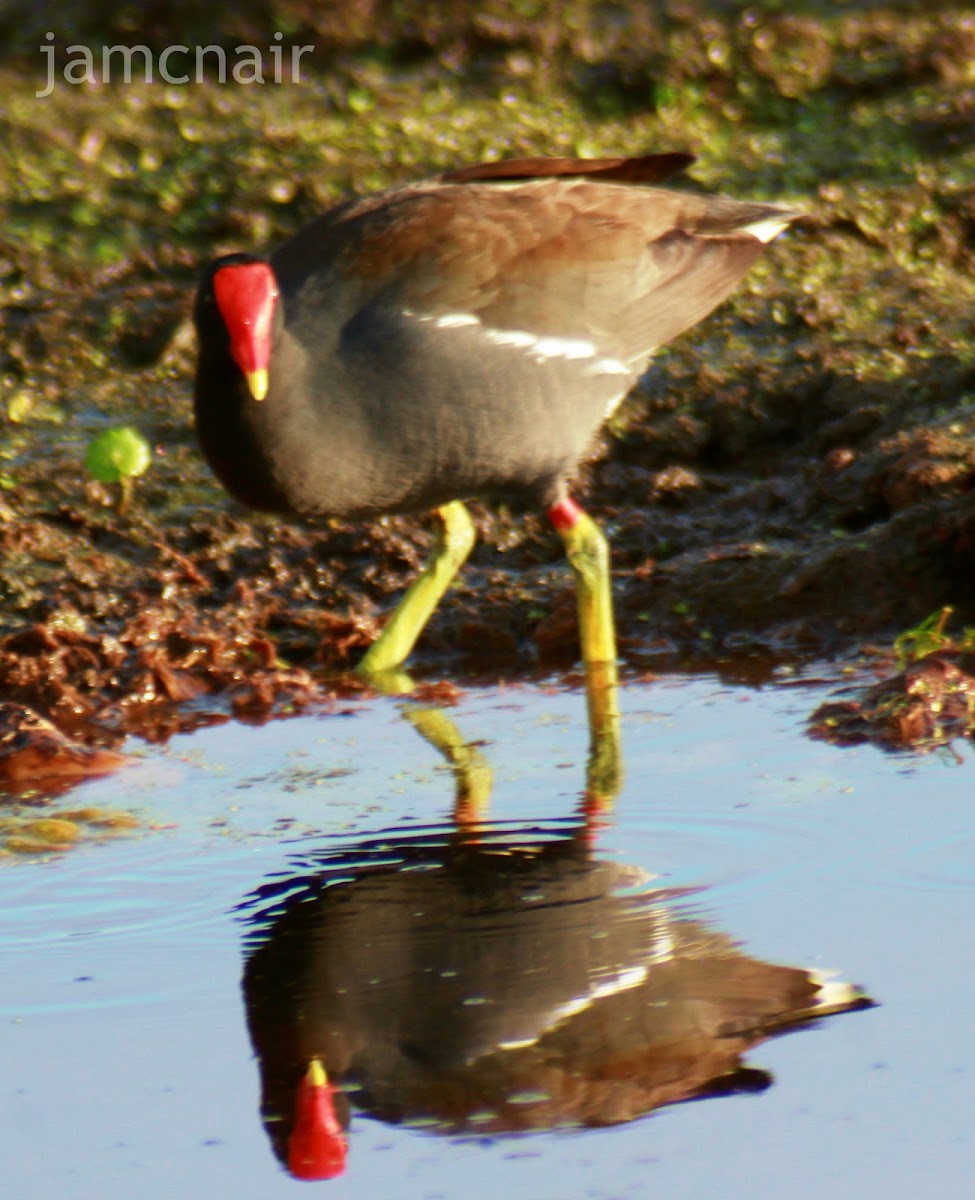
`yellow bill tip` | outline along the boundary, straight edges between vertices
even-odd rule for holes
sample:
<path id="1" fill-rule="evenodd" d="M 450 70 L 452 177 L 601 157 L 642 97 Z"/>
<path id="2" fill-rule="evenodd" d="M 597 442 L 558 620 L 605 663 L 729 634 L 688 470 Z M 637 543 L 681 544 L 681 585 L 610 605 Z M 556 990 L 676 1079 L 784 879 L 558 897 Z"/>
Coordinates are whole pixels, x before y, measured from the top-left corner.
<path id="1" fill-rule="evenodd" d="M 256 401 L 261 401 L 266 397 L 268 390 L 268 373 L 266 369 L 258 369 L 245 374 L 247 383 L 252 396 Z"/>
<path id="2" fill-rule="evenodd" d="M 314 1087 L 321 1087 L 327 1085 L 327 1074 L 322 1063 L 318 1058 L 310 1060 L 305 1077 L 308 1085 Z"/>

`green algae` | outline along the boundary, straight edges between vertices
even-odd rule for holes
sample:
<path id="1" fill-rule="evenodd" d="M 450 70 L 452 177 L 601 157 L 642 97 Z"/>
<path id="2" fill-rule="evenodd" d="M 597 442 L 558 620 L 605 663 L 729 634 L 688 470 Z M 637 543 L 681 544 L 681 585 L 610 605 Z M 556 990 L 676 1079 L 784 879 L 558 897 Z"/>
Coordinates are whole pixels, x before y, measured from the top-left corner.
<path id="1" fill-rule="evenodd" d="M 61 809 L 53 806 L 48 815 L 37 816 L 38 809 L 7 801 L 0 819 L 0 861 L 17 856 L 46 857 L 79 847 L 93 841 L 100 841 L 130 833 L 140 828 L 141 821 L 132 814 L 124 811 L 93 808 L 75 809 Z"/>

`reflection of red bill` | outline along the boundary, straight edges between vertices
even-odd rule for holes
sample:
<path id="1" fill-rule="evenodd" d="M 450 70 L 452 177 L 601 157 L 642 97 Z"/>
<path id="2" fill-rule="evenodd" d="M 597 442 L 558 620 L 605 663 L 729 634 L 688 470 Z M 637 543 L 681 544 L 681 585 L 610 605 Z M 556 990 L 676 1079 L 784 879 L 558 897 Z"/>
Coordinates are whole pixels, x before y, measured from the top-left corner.
<path id="1" fill-rule="evenodd" d="M 336 1090 L 328 1081 L 327 1074 L 320 1060 L 312 1059 L 297 1091 L 294 1124 L 288 1143 L 288 1170 L 293 1177 L 305 1180 L 334 1178 L 344 1172 L 347 1154 L 347 1139 L 336 1114 L 333 1097 Z"/>

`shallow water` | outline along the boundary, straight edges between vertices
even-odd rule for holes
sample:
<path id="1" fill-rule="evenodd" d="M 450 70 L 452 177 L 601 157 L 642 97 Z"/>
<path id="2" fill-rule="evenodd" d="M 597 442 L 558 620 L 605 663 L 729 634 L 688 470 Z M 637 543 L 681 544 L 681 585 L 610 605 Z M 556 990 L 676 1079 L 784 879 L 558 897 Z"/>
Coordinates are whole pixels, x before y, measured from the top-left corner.
<path id="1" fill-rule="evenodd" d="M 352 1113 L 347 1167 L 342 1177 L 313 1185 L 339 1198 L 619 1197 L 914 1197 L 921 1188 L 939 1195 L 966 1195 L 974 1162 L 975 1060 L 969 1020 L 975 973 L 970 927 L 975 894 L 973 764 L 950 755 L 888 757 L 869 747 L 839 750 L 804 737 L 804 718 L 831 688 L 802 678 L 756 690 L 703 677 L 672 676 L 622 689 L 626 781 L 611 818 L 583 849 L 664 916 L 667 937 L 733 938 L 742 954 L 766 963 L 832 970 L 864 987 L 879 1007 L 826 1018 L 747 1050 L 744 1062 L 775 1077 L 765 1090 L 675 1105 L 613 1127 L 505 1136 L 445 1136 Z M 454 784 L 449 772 L 388 699 L 254 728 L 226 725 L 177 738 L 123 774 L 79 786 L 70 803 L 131 809 L 144 821 L 143 831 L 44 860 L 9 859 L 0 871 L 0 1194 L 13 1200 L 285 1196 L 301 1186 L 277 1163 L 261 1121 L 259 1081 L 240 987 L 246 946 L 255 936 L 256 889 L 294 876 L 305 881 L 327 851 L 344 867 L 379 830 L 388 843 L 447 845 Z M 554 687 L 511 686 L 468 690 L 451 714 L 466 738 L 479 740 L 495 775 L 487 841 L 558 843 L 575 829 L 585 772 L 586 733 L 582 698 Z"/>

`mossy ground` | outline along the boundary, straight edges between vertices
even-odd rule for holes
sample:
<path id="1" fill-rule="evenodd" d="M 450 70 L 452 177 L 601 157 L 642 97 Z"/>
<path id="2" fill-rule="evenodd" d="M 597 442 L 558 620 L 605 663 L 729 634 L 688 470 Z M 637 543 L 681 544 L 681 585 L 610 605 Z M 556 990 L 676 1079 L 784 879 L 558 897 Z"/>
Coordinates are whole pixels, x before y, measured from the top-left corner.
<path id="1" fill-rule="evenodd" d="M 15 8 L 0 55 L 0 323 L 0 398 L 5 416 L 0 443 L 0 689 L 88 737 L 107 738 L 132 728 L 160 737 L 229 700 L 242 716 L 335 694 L 330 679 L 374 637 L 383 608 L 414 574 L 429 539 L 422 523 L 404 519 L 307 529 L 245 514 L 213 482 L 194 444 L 190 407 L 193 348 L 188 314 L 198 268 L 216 253 L 271 245 L 337 199 L 479 159 L 528 154 L 620 154 L 687 148 L 699 156 L 688 185 L 802 207 L 808 219 L 773 246 L 722 310 L 659 355 L 585 469 L 577 494 L 611 533 L 623 655 L 644 666 L 666 652 L 720 658 L 747 647 L 828 652 L 894 633 L 948 602 L 969 622 L 975 603 L 975 13 L 953 4 L 746 6 L 725 2 L 551 4 L 495 0 L 474 12 L 428 4 L 314 6 L 295 2 L 199 11 L 178 3 L 155 5 L 148 26 L 132 8 L 108 16 L 83 2 Z M 425 637 L 419 661 L 449 654 L 458 669 L 524 670 L 536 657 L 573 658 L 572 600 L 557 538 L 537 519 L 478 509 L 480 546 Z M 59 83 L 46 99 L 45 30 L 55 31 L 61 71 L 70 45 L 129 44 L 271 44 L 274 30 L 314 49 L 298 81 L 258 84 Z M 88 439 L 113 425 L 134 425 L 155 448 L 129 513 L 118 515 L 112 490 L 85 478 Z"/>

